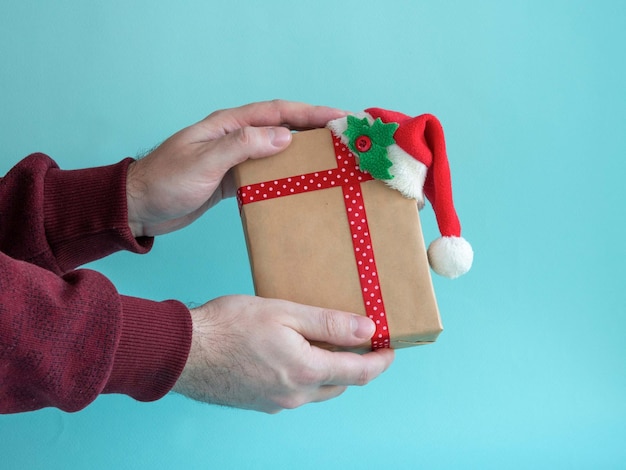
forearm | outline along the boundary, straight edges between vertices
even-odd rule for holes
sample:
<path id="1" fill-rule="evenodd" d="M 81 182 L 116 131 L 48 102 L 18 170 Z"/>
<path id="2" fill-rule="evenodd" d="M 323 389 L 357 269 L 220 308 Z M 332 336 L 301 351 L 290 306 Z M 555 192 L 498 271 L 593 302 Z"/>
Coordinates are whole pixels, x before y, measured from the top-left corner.
<path id="1" fill-rule="evenodd" d="M 126 159 L 114 165 L 80 170 L 61 170 L 48 156 L 41 154 L 33 154 L 20 162 L 0 182 L 0 212 L 2 219 L 0 226 L 0 250 L 15 259 L 27 261 L 59 274 L 69 271 L 78 266 L 120 250 L 127 250 L 139 253 L 146 253 L 152 245 L 152 238 L 135 239 L 128 225 L 126 186 L 126 171 L 132 159 Z"/>
<path id="2" fill-rule="evenodd" d="M 52 406 L 68 411 L 76 411 L 88 405 L 101 393 L 123 393 L 143 401 L 157 400 L 172 388 L 185 364 L 191 340 L 191 322 L 189 312 L 184 305 L 174 301 L 154 302 L 119 295 L 109 281 L 100 274 L 87 270 L 74 271 L 61 277 L 31 264 L 11 259 L 0 252 L 0 383 L 0 412 L 7 413 L 27 411 Z"/>

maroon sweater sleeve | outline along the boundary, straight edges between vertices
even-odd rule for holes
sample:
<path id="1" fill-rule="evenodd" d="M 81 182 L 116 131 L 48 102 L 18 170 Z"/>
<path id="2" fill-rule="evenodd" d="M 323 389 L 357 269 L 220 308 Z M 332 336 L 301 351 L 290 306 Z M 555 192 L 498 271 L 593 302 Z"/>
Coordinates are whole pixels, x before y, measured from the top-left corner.
<path id="1" fill-rule="evenodd" d="M 0 251 L 16 259 L 27 261 L 60 274 L 88 262 L 93 261 L 120 250 L 127 250 L 137 253 L 146 253 L 152 246 L 153 238 L 134 239 L 127 223 L 126 190 L 126 171 L 132 159 L 128 158 L 117 164 L 103 167 L 68 171 L 60 170 L 48 156 L 41 154 L 32 154 L 14 167 L 0 182 Z"/>
<path id="2" fill-rule="evenodd" d="M 0 180 L 0 413 L 18 412 L 52 406 L 69 411 L 80 410 L 102 393 L 123 393 L 144 401 L 159 399 L 171 389 L 184 367 L 191 341 L 191 321 L 188 309 L 177 301 L 156 302 L 120 295 L 105 277 L 91 270 L 73 270 L 76 266 L 122 249 L 143 253 L 149 250 L 153 239 L 134 240 L 127 225 L 125 180 L 129 159 L 115 165 L 87 170 L 61 171 L 46 155 L 36 154 L 25 159 Z"/>

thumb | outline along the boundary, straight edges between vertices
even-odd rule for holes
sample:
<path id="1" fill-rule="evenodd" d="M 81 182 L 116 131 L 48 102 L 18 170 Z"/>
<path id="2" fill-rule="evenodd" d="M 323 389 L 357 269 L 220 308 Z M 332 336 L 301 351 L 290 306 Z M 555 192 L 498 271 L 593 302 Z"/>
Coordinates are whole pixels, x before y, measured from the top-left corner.
<path id="1" fill-rule="evenodd" d="M 313 309 L 298 318 L 298 323 L 293 328 L 308 340 L 319 341 L 339 346 L 357 346 L 370 339 L 375 331 L 375 324 L 371 319 L 365 316 L 345 312 L 322 309 Z"/>
<path id="2" fill-rule="evenodd" d="M 212 153 L 213 163 L 224 171 L 228 170 L 234 166 L 248 159 L 253 159 L 260 158 L 276 154 L 286 148 L 291 141 L 292 136 L 289 129 L 282 127 L 257 127 L 247 126 L 239 129 L 209 143 L 210 149 L 207 153 Z"/>

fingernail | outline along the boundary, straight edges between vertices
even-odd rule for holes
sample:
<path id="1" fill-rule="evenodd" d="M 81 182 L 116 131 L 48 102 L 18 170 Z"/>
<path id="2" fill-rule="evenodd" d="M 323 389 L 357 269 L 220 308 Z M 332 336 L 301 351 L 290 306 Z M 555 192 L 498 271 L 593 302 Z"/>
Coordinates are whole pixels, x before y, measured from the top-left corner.
<path id="1" fill-rule="evenodd" d="M 367 317 L 359 315 L 353 315 L 351 322 L 352 322 L 352 327 L 353 333 L 356 337 L 366 339 L 370 339 L 373 335 L 375 331 L 375 326 L 373 321 Z"/>
<path id="2" fill-rule="evenodd" d="M 291 133 L 289 129 L 282 127 L 277 127 L 273 128 L 269 128 L 268 130 L 270 137 L 271 144 L 275 147 L 282 148 L 290 142 L 291 138 Z"/>

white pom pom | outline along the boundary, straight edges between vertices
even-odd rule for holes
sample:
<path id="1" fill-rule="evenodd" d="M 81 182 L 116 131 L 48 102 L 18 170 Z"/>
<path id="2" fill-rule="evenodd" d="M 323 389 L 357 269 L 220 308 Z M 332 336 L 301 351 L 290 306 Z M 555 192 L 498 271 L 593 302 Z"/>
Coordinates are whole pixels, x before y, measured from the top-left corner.
<path id="1" fill-rule="evenodd" d="M 428 256 L 429 262 L 433 270 L 440 275 L 452 279 L 460 276 L 468 272 L 472 265 L 473 259 L 473 251 L 471 246 L 463 237 L 442 237 L 433 241 L 428 248 Z"/>

